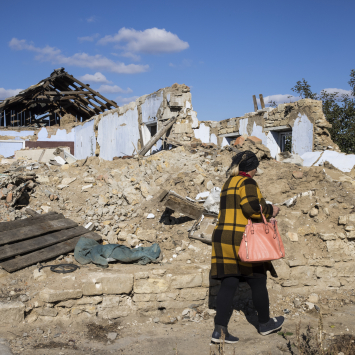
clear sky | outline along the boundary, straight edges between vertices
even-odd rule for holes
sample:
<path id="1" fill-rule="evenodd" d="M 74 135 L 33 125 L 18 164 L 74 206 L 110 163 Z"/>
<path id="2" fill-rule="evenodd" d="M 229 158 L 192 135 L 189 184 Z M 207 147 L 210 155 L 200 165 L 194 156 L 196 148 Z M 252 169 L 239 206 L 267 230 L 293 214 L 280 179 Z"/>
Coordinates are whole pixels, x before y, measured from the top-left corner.
<path id="1" fill-rule="evenodd" d="M 355 69 L 355 0 L 301 0 L 297 1 L 277 0 L 264 1 L 256 0 L 211 1 L 207 0 L 173 1 L 149 0 L 101 1 L 63 0 L 59 1 L 27 0 L 1 1 L 0 42 L 0 99 L 11 96 L 49 76 L 53 69 L 65 67 L 66 71 L 87 83 L 104 95 L 122 105 L 144 94 L 148 94 L 177 82 L 191 87 L 192 103 L 199 120 L 219 120 L 242 115 L 253 110 L 252 94 L 263 94 L 267 102 L 270 98 L 279 103 L 294 93 L 290 90 L 298 80 L 305 78 L 312 86 L 313 91 L 319 92 L 323 89 L 349 90 L 348 80 L 351 69 Z"/>

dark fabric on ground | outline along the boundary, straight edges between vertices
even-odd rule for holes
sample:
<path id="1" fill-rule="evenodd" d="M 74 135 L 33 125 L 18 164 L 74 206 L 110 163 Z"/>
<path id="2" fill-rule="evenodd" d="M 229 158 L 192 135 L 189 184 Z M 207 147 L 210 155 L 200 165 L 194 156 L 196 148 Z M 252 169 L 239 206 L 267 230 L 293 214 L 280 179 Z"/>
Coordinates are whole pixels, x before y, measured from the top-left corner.
<path id="1" fill-rule="evenodd" d="M 227 277 L 221 280 L 221 287 L 217 296 L 217 306 L 215 320 L 215 324 L 227 327 L 228 323 L 233 311 L 233 299 L 238 287 L 240 281 L 241 281 L 239 277 Z M 263 275 L 260 277 L 243 277 L 243 278 L 251 288 L 252 292 L 252 298 L 254 306 L 257 310 L 259 323 L 266 323 L 270 319 L 269 314 L 269 301 L 268 292 L 266 286 L 267 277 Z"/>
<path id="2" fill-rule="evenodd" d="M 123 245 L 115 244 L 100 245 L 99 243 L 92 239 L 81 237 L 78 242 L 75 248 L 74 253 L 75 260 L 82 264 L 86 264 L 92 262 L 104 266 L 108 265 L 108 259 L 111 258 L 124 263 L 131 263 L 136 262 L 139 264 L 144 265 L 156 260 L 160 256 L 161 250 L 159 245 L 155 243 L 148 247 L 140 247 L 131 249 Z"/>

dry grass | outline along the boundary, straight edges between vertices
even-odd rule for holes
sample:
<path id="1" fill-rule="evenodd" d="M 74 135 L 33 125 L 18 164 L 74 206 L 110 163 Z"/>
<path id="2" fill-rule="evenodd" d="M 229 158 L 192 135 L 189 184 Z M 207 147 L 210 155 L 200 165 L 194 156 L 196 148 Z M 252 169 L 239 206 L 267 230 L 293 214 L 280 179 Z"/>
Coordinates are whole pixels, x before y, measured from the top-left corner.
<path id="1" fill-rule="evenodd" d="M 351 355 L 355 354 L 355 337 L 350 335 L 346 335 L 338 336 L 332 341 L 329 340 L 326 342 L 323 331 L 323 319 L 322 314 L 320 310 L 318 310 L 318 325 L 316 334 L 312 329 L 310 325 L 307 326 L 305 333 L 301 334 L 301 323 L 300 321 L 296 327 L 296 343 L 292 344 L 298 349 L 298 355 L 337 355 L 342 352 L 345 355 Z M 295 354 L 292 349 L 290 341 L 288 345 L 290 354 Z"/>

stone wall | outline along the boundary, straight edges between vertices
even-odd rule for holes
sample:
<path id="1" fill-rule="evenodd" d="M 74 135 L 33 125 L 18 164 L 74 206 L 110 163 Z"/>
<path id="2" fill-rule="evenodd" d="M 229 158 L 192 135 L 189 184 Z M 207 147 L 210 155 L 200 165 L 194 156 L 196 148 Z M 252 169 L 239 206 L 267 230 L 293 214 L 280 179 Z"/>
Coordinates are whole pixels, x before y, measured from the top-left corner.
<path id="1" fill-rule="evenodd" d="M 238 135 L 255 136 L 261 139 L 263 144 L 269 148 L 274 159 L 280 151 L 278 139 L 278 133 L 283 131 L 292 130 L 292 144 L 293 152 L 301 155 L 307 152 L 312 151 L 333 150 L 340 151 L 338 146 L 333 142 L 327 129 L 331 127 L 325 118 L 322 109 L 322 101 L 307 99 L 303 99 L 293 103 L 285 104 L 281 104 L 276 108 L 267 108 L 254 112 L 246 113 L 245 116 L 232 118 L 220 121 L 214 127 L 214 133 L 218 138 L 218 145 L 222 147 L 229 144 Z M 211 122 L 200 122 L 200 127 L 203 125 L 213 128 Z M 237 134 L 230 138 L 220 136 L 233 134 Z"/>

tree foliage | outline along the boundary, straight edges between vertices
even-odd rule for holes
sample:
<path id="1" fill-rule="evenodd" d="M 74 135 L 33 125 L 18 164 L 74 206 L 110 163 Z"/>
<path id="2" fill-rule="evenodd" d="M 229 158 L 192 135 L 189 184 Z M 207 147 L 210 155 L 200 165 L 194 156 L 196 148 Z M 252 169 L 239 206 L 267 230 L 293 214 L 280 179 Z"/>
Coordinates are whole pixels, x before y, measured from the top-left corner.
<path id="1" fill-rule="evenodd" d="M 350 73 L 350 79 L 348 83 L 352 89 L 350 94 L 341 94 L 338 92 L 330 93 L 326 91 L 322 90 L 320 94 L 314 93 L 312 92 L 311 87 L 304 78 L 296 83 L 296 84 L 291 90 L 297 93 L 303 98 L 309 98 L 318 100 L 322 100 L 323 111 L 328 122 L 332 124 L 332 128 L 329 130 L 332 140 L 338 145 L 342 152 L 354 154 L 355 152 L 355 73 L 354 68 Z"/>

